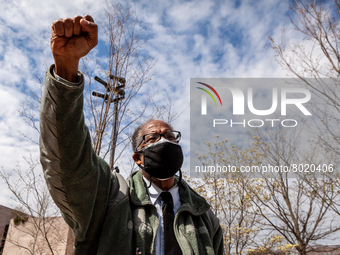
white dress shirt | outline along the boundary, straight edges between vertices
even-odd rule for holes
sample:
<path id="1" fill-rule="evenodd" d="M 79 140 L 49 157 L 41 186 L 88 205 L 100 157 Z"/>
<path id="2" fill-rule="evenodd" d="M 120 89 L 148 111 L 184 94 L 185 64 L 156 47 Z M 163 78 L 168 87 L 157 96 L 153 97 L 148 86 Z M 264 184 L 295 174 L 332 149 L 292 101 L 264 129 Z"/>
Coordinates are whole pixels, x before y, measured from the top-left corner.
<path id="1" fill-rule="evenodd" d="M 164 255 L 164 241 L 163 222 L 162 203 L 163 205 L 162 197 L 161 199 L 160 195 L 163 191 L 153 183 L 152 183 L 150 187 L 150 183 L 143 175 L 143 178 L 148 188 L 147 189 L 151 203 L 154 204 L 157 210 L 158 217 L 159 221 L 159 226 L 156 234 L 155 243 L 155 254 L 158 255 Z M 179 195 L 179 188 L 176 183 L 170 190 L 168 190 L 172 196 L 174 208 L 173 209 L 175 215 L 181 204 L 181 203 Z"/>

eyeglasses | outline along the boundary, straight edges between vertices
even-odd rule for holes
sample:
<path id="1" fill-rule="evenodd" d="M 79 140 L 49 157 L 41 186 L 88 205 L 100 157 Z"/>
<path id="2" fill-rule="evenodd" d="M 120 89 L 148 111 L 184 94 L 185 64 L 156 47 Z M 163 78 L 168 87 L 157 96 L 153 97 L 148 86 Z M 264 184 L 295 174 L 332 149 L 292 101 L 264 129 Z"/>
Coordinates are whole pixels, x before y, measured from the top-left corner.
<path id="1" fill-rule="evenodd" d="M 169 131 L 171 132 L 166 132 L 162 134 L 158 133 L 150 133 L 143 135 L 135 149 L 137 152 L 140 145 L 141 145 L 143 141 L 146 145 L 154 143 L 158 141 L 163 137 L 168 140 L 174 142 L 179 142 L 181 137 L 181 133 L 178 131 Z"/>

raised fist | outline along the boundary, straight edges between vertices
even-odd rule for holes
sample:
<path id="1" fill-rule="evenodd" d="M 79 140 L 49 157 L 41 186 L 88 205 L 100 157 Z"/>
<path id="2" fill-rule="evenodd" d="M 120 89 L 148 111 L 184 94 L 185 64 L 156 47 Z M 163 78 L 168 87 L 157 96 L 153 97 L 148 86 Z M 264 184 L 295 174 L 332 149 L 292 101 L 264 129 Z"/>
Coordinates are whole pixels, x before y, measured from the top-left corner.
<path id="1" fill-rule="evenodd" d="M 56 67 L 55 68 L 56 73 L 65 79 L 72 81 L 75 81 L 77 74 L 78 66 L 80 58 L 85 56 L 98 44 L 98 26 L 94 22 L 93 18 L 89 15 L 84 16 L 84 18 L 77 16 L 72 19 L 71 18 L 61 19 L 54 21 L 51 27 L 51 48 Z"/>

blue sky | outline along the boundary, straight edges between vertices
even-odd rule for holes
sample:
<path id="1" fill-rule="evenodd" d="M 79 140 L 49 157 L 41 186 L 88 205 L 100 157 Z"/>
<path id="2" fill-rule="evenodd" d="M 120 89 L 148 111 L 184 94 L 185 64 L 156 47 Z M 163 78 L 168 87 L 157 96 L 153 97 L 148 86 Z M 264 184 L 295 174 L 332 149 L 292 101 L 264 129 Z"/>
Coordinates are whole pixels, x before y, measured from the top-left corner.
<path id="1" fill-rule="evenodd" d="M 152 70 L 153 78 L 146 86 L 144 90 L 157 91 L 159 104 L 167 95 L 173 101 L 174 111 L 180 112 L 190 103 L 189 92 L 190 78 L 197 78 L 286 77 L 286 73 L 276 62 L 268 36 L 279 41 L 283 27 L 287 38 L 293 41 L 301 41 L 302 37 L 294 31 L 287 14 L 288 9 L 284 1 L 197 1 L 150 1 L 143 0 L 131 2 L 131 7 L 135 9 L 140 21 L 140 26 L 145 29 L 150 38 L 143 50 L 155 58 L 156 64 Z M 0 0 L 1 11 L 0 20 L 0 160 L 0 166 L 9 171 L 19 164 L 25 166 L 21 155 L 27 155 L 29 149 L 34 159 L 39 159 L 38 146 L 20 135 L 20 131 L 38 142 L 38 133 L 25 124 L 18 111 L 29 95 L 29 90 L 40 93 L 38 79 L 42 79 L 47 68 L 53 61 L 49 44 L 50 26 L 55 19 L 90 14 L 99 25 L 104 22 L 103 8 L 106 1 L 78 0 L 74 1 L 28 0 Z M 183 146 L 187 156 L 189 152 L 189 108 L 172 125 L 183 133 Z M 0 180 L 0 204 L 12 207 L 14 205 L 2 180 Z M 103 31 L 99 27 L 99 36 L 100 42 L 93 53 L 98 53 L 99 56 L 105 56 L 107 49 L 104 42 L 105 38 Z M 120 163 L 124 167 L 124 157 Z M 38 124 L 38 109 L 36 113 Z"/>

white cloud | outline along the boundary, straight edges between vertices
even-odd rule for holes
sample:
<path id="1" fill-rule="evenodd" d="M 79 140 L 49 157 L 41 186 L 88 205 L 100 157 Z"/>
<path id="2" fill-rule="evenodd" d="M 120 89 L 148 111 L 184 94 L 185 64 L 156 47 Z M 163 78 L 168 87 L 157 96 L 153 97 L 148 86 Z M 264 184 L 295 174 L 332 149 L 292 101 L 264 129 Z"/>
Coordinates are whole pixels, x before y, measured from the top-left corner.
<path id="1" fill-rule="evenodd" d="M 38 160 L 39 156 L 38 146 L 20 135 L 19 131 L 36 141 L 38 140 L 38 133 L 28 126 L 25 123 L 18 111 L 29 95 L 29 89 L 34 92 L 40 94 L 40 85 L 35 75 L 43 79 L 46 68 L 53 62 L 49 44 L 50 28 L 52 21 L 58 18 L 72 17 L 79 14 L 84 15 L 90 12 L 96 20 L 102 20 L 102 8 L 104 1 L 95 3 L 92 1 L 42 1 L 0 1 L 1 10 L 0 31 L 0 132 L 0 148 L 1 154 L 0 158 L 1 166 L 8 171 L 14 168 L 18 162 L 25 166 L 22 155 L 27 155 L 26 149 L 29 149 L 34 157 Z M 0 204 L 9 206 L 13 206 L 10 195 L 2 180 L 0 180 L 0 186 L 3 191 L 0 197 Z M 38 117 L 38 109 L 34 109 L 34 114 Z"/>
<path id="2" fill-rule="evenodd" d="M 209 20 L 213 14 L 211 9 L 214 3 L 211 1 L 198 0 L 200 1 L 191 1 L 183 2 L 177 1 L 172 7 L 167 10 L 168 17 L 167 22 L 169 21 L 173 28 L 171 28 L 178 32 L 182 32 L 186 31 L 187 32 L 191 30 L 196 27 L 197 22 L 204 20 Z"/>

